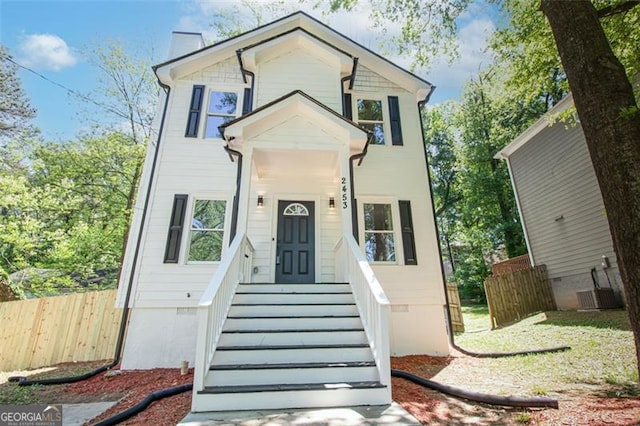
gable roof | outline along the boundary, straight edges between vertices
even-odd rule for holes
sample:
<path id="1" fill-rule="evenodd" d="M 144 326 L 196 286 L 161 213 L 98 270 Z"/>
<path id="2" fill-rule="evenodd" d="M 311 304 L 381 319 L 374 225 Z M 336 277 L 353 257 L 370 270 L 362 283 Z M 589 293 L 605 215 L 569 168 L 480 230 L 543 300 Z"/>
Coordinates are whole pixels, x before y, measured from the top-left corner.
<path id="1" fill-rule="evenodd" d="M 244 133 L 245 128 L 262 123 L 271 127 L 279 121 L 273 117 L 285 110 L 294 110 L 301 114 L 314 117 L 313 122 L 319 126 L 323 123 L 330 129 L 329 133 L 341 132 L 349 135 L 349 144 L 352 152 L 362 152 L 365 148 L 372 135 L 370 131 L 360 126 L 352 120 L 346 118 L 302 91 L 295 90 L 279 98 L 229 122 L 222 124 L 219 128 L 224 138 L 230 142 Z M 286 118 L 296 115 L 288 112 L 280 116 Z"/>
<path id="2" fill-rule="evenodd" d="M 333 29 L 302 11 L 299 11 L 254 29 L 187 54 L 169 60 L 152 67 L 162 83 L 168 84 L 174 79 L 209 65 L 216 61 L 233 56 L 236 52 L 276 38 L 280 35 L 299 29 L 321 41 L 326 46 L 345 55 L 358 58 L 361 64 L 371 69 L 400 86 L 413 93 L 424 92 L 425 98 L 435 87 L 430 82 L 408 71 Z"/>
<path id="3" fill-rule="evenodd" d="M 497 153 L 494 156 L 495 159 L 506 159 L 545 129 L 549 127 L 553 124 L 553 117 L 560 113 L 565 111 L 573 105 L 573 99 L 572 94 L 569 94 L 559 102 L 532 125 L 523 132 Z"/>

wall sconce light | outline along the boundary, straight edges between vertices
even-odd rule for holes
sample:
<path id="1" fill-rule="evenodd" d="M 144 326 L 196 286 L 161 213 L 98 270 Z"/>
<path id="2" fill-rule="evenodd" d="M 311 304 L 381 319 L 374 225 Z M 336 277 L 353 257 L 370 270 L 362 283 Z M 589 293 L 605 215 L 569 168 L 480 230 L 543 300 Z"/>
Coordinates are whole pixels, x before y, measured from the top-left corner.
<path id="1" fill-rule="evenodd" d="M 257 205 L 258 207 L 262 207 L 264 204 L 264 200 L 263 195 L 258 195 L 257 201 Z"/>
<path id="2" fill-rule="evenodd" d="M 334 209 L 335 207 L 335 199 L 334 197 L 330 197 L 329 200 L 329 208 Z"/>

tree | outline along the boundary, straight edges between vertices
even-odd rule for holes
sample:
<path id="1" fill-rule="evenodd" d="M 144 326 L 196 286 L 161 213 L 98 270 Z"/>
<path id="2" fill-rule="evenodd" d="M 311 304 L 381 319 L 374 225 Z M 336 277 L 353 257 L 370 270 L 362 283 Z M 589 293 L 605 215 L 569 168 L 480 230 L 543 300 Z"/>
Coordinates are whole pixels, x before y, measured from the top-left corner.
<path id="1" fill-rule="evenodd" d="M 35 110 L 30 106 L 22 88 L 21 83 L 17 75 L 17 67 L 13 61 L 12 57 L 8 51 L 4 46 L 0 45 L 0 140 L 8 139 L 19 135 L 24 132 L 33 132 L 33 129 L 29 121 L 35 117 Z"/>
<path id="2" fill-rule="evenodd" d="M 128 225 L 125 212 L 134 171 L 144 152 L 144 146 L 133 144 L 128 136 L 118 133 L 96 138 L 85 138 L 65 143 L 39 143 L 29 157 L 30 167 L 19 173 L 4 173 L 0 175 L 0 227 L 4 230 L 0 235 L 0 268 L 11 273 L 32 267 L 52 271 L 35 287 L 31 285 L 31 294 L 40 295 L 55 293 L 60 287 L 80 289 L 77 284 L 97 275 L 102 276 L 100 288 L 113 287 L 119 263 L 123 237 Z"/>
<path id="3" fill-rule="evenodd" d="M 429 167 L 431 186 L 433 197 L 435 214 L 440 238 L 440 244 L 451 265 L 452 271 L 455 272 L 456 260 L 452 247 L 452 243 L 456 237 L 456 224 L 458 220 L 458 211 L 457 206 L 462 197 L 459 187 L 459 173 L 456 154 L 456 130 L 453 120 L 457 110 L 457 105 L 454 101 L 434 107 L 423 112 L 424 136 Z"/>
<path id="4" fill-rule="evenodd" d="M 5 47 L 0 44 L 0 170 L 11 170 L 20 167 L 20 163 L 24 155 L 24 150 L 17 150 L 15 145 L 22 145 L 33 137 L 37 132 L 31 123 L 36 114 L 35 110 L 31 107 L 22 87 L 21 82 L 17 75 L 17 65 L 13 62 L 13 58 Z"/>
<path id="5" fill-rule="evenodd" d="M 640 368 L 640 213 L 640 130 L 640 115 L 632 86 L 623 65 L 615 55 L 600 23 L 598 11 L 589 0 L 567 1 L 542 0 L 541 9 L 548 19 L 570 87 L 602 194 L 610 229 L 627 301 L 627 308 L 634 333 L 639 372 Z M 611 5 L 610 12 L 636 6 L 640 2 L 622 1 Z"/>
<path id="6" fill-rule="evenodd" d="M 370 0 L 365 9 L 357 11 L 364 13 L 368 12 L 371 23 L 371 28 L 388 36 L 389 41 L 384 45 L 395 53 L 402 55 L 410 55 L 413 59 L 413 66 L 419 66 L 428 67 L 432 62 L 433 58 L 443 55 L 450 59 L 457 57 L 457 44 L 456 37 L 457 25 L 456 21 L 472 2 L 468 0 L 450 0 L 446 1 L 428 0 Z M 329 5 L 329 12 L 333 13 L 340 10 L 355 11 L 359 0 L 330 0 Z M 395 29 L 389 34 L 390 27 Z"/>

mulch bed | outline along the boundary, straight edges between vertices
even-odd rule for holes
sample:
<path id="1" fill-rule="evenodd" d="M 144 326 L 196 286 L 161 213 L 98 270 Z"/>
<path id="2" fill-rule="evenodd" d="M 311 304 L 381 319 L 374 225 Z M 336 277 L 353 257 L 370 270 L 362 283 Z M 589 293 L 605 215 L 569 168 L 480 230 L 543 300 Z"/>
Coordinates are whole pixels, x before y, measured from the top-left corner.
<path id="1" fill-rule="evenodd" d="M 399 378 L 392 378 L 392 394 L 394 399 L 422 423 L 432 425 L 520 425 L 524 424 L 553 425 L 640 425 L 640 397 L 609 397 L 603 394 L 601 386 L 599 392 L 580 390 L 559 395 L 560 409 L 541 409 L 529 410 L 514 408 L 495 407 L 456 399 Z M 116 405 L 87 424 L 93 424 L 124 410 L 143 400 L 150 392 L 192 382 L 193 371 L 181 376 L 179 369 L 154 369 L 103 373 L 90 379 L 72 384 L 41 387 L 41 400 L 53 403 L 69 403 L 107 401 L 117 401 Z M 423 356 L 392 357 L 391 368 L 408 371 L 430 379 L 446 368 L 447 376 L 447 384 L 467 389 L 468 375 L 474 365 L 483 361 L 456 354 L 456 356 L 446 358 Z M 153 403 L 143 412 L 122 423 L 126 425 L 174 425 L 189 413 L 191 402 L 191 392 L 186 392 Z M 66 365 L 61 365 L 56 376 L 64 376 Z M 486 377 L 487 384 L 500 378 Z M 73 368 L 77 369 L 78 365 L 74 363 Z"/>

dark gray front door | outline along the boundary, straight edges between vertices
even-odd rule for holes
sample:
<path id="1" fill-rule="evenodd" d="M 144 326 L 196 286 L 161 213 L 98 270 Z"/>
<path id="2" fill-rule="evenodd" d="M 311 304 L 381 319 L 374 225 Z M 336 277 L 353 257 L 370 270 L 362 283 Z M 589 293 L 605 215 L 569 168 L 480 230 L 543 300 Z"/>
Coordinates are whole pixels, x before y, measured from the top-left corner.
<path id="1" fill-rule="evenodd" d="M 306 201 L 279 201 L 278 206 L 276 269 L 275 279 L 277 283 L 315 283 L 315 255 L 314 224 L 314 203 Z"/>

